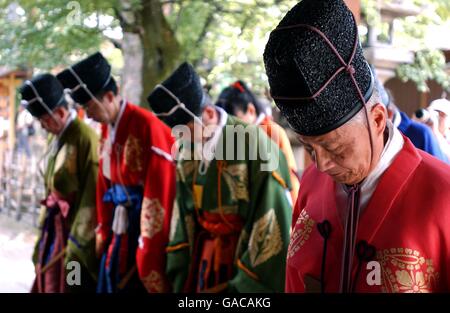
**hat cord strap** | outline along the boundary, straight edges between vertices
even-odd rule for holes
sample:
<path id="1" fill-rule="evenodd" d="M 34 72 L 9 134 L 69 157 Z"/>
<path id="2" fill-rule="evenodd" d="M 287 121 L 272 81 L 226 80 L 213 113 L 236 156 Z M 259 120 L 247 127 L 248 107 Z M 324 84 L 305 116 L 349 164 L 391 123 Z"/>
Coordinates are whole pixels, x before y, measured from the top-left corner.
<path id="1" fill-rule="evenodd" d="M 320 89 L 315 92 L 312 96 L 304 97 L 281 97 L 272 95 L 272 99 L 287 100 L 310 100 L 314 99 L 319 96 L 322 92 L 334 79 L 338 74 L 345 70 L 352 77 L 352 81 L 356 88 L 361 99 L 365 102 L 361 92 L 354 78 L 355 70 L 351 63 L 356 53 L 356 49 L 358 44 L 358 32 L 356 28 L 355 33 L 355 41 L 351 55 L 348 62 L 344 60 L 335 47 L 326 36 L 324 33 L 317 28 L 313 26 L 305 24 L 296 24 L 275 29 L 275 31 L 291 29 L 298 28 L 305 28 L 309 30 L 318 34 L 322 38 L 339 60 L 342 65 L 322 86 Z"/>

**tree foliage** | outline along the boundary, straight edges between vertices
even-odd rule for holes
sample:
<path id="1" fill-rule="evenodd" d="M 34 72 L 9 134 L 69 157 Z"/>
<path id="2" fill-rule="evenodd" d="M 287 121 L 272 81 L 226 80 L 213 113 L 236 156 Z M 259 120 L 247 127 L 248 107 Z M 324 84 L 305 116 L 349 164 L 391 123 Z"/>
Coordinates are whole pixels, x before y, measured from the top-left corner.
<path id="1" fill-rule="evenodd" d="M 63 0 L 18 1 L 14 3 L 6 0 L 0 0 L 0 40 L 0 63 L 9 66 L 24 66 L 37 69 L 48 70 L 56 66 L 63 66 L 69 64 L 73 59 L 80 58 L 98 49 L 104 38 L 102 31 L 103 26 L 96 23 L 95 19 L 96 15 L 110 11 L 108 5 L 103 1 L 68 2 Z"/>
<path id="2" fill-rule="evenodd" d="M 450 77 L 445 71 L 445 57 L 441 51 L 437 50 L 422 50 L 417 52 L 413 63 L 409 64 L 403 64 L 397 68 L 397 75 L 401 80 L 405 82 L 409 80 L 413 81 L 416 85 L 419 91 L 424 92 L 428 92 L 427 80 L 428 81 L 434 80 L 445 89 L 443 90 L 450 91 Z"/>
<path id="3" fill-rule="evenodd" d="M 98 1 L 79 0 L 68 2 L 61 0 L 17 0 L 12 4 L 7 0 L 0 0 L 0 28 L 4 31 L 0 32 L 0 64 L 11 66 L 24 66 L 40 70 L 48 70 L 70 64 L 97 50 L 108 41 L 120 49 L 124 43 L 120 36 L 111 38 L 111 34 L 140 33 L 139 24 L 135 20 L 153 18 L 134 14 L 144 7 L 156 2 L 161 7 L 181 50 L 181 54 L 175 57 L 178 64 L 185 60 L 194 64 L 208 83 L 222 82 L 214 90 L 215 94 L 224 85 L 236 79 L 245 79 L 252 85 L 262 87 L 265 83 L 265 78 L 262 55 L 269 31 L 275 27 L 280 19 L 296 2 L 291 0 L 236 0 L 232 1 L 210 0 L 180 0 L 170 1 L 138 0 L 120 1 L 116 0 Z M 121 60 L 116 60 L 116 65 L 122 65 Z"/>
<path id="4" fill-rule="evenodd" d="M 395 45 L 402 46 L 416 51 L 414 61 L 410 64 L 403 64 L 398 67 L 396 73 L 399 78 L 403 81 L 413 81 L 416 85 L 418 90 L 422 92 L 428 91 L 427 81 L 434 80 L 448 91 L 450 78 L 446 71 L 446 64 L 444 54 L 438 49 L 428 47 L 425 40 L 431 26 L 450 25 L 450 0 L 412 0 L 403 2 L 410 5 L 415 4 L 417 8 L 421 8 L 421 12 L 415 16 L 410 16 L 396 21 Z M 388 29 L 382 21 L 380 14 L 380 1 L 368 0 L 362 0 L 362 10 L 364 19 L 366 24 L 379 30 L 381 38 L 386 38 Z M 384 0 L 387 2 L 395 0 Z"/>

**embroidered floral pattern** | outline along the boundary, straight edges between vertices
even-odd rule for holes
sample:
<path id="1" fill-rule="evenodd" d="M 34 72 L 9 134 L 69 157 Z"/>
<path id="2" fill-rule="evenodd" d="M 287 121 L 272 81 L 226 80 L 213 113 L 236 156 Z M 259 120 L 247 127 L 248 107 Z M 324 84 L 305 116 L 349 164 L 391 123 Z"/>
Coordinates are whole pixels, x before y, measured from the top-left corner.
<path id="1" fill-rule="evenodd" d="M 125 164 L 130 171 L 135 172 L 143 171 L 142 156 L 143 158 L 141 144 L 139 139 L 131 135 L 129 135 L 126 142 L 125 147 L 124 153 L 125 157 Z"/>
<path id="2" fill-rule="evenodd" d="M 382 278 L 383 282 L 382 287 L 383 292 L 423 293 L 427 293 L 433 291 L 435 286 L 436 286 L 439 274 L 435 271 L 433 263 L 431 259 L 426 259 L 420 255 L 420 252 L 412 249 L 404 248 L 392 248 L 378 251 L 377 256 L 382 268 Z"/>
<path id="3" fill-rule="evenodd" d="M 288 254 L 287 257 L 290 258 L 294 256 L 297 252 L 305 243 L 309 238 L 315 224 L 315 222 L 308 214 L 304 208 L 297 220 L 292 233 L 288 250 Z"/>
<path id="4" fill-rule="evenodd" d="M 149 292 L 153 292 L 160 293 L 165 292 L 164 284 L 162 276 L 157 272 L 153 270 L 147 276 L 142 279 L 142 281 L 144 285 Z"/>
<path id="5" fill-rule="evenodd" d="M 247 188 L 248 184 L 248 172 L 247 165 L 244 163 L 239 164 L 227 165 L 223 170 L 223 176 L 229 188 L 232 200 L 236 201 L 239 200 L 249 201 L 249 193 Z"/>
<path id="6" fill-rule="evenodd" d="M 141 232 L 143 237 L 152 238 L 154 235 L 162 230 L 164 218 L 164 211 L 158 199 L 149 199 L 145 197 L 142 204 L 141 223 Z"/>
<path id="7" fill-rule="evenodd" d="M 280 227 L 278 223 L 274 209 L 272 208 L 263 216 L 254 223 L 249 242 L 249 248 L 250 260 L 253 267 L 261 264 L 265 262 L 273 256 L 281 252 L 283 244 L 282 241 Z"/>

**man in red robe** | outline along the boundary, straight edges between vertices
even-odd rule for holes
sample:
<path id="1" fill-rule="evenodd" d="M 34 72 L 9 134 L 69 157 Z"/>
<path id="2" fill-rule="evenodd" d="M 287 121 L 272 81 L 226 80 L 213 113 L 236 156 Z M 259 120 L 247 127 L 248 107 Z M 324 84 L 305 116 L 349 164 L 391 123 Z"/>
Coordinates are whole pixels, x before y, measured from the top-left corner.
<path id="1" fill-rule="evenodd" d="M 272 95 L 277 105 L 296 132 L 315 162 L 303 175 L 298 199 L 293 218 L 293 226 L 287 258 L 286 292 L 322 291 L 329 292 L 441 292 L 450 291 L 450 230 L 448 224 L 450 214 L 450 166 L 415 148 L 410 141 L 397 130 L 388 119 L 386 109 L 381 103 L 373 75 L 364 57 L 358 40 L 357 27 L 352 15 L 342 0 L 303 0 L 286 15 L 271 35 L 264 54 L 264 58 Z"/>
<path id="2" fill-rule="evenodd" d="M 168 239 L 170 220 L 175 193 L 175 168 L 171 155 L 173 140 L 170 129 L 149 111 L 127 102 L 118 95 L 118 88 L 111 74 L 111 66 L 100 53 L 96 53 L 60 73 L 58 77 L 66 88 L 71 88 L 71 97 L 86 108 L 87 115 L 102 124 L 102 133 L 97 192 L 97 217 L 98 221 L 96 249 L 101 262 L 97 292 L 135 291 L 144 290 L 151 292 L 165 292 L 169 290 L 169 285 L 165 275 L 165 250 Z"/>

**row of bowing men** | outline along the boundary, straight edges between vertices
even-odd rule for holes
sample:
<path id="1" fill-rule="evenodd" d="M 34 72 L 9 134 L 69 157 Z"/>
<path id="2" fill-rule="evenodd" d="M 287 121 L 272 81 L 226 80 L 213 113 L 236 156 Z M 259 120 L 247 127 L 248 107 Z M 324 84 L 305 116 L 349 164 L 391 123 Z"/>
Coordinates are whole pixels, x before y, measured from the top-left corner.
<path id="1" fill-rule="evenodd" d="M 33 292 L 258 292 L 428 292 L 449 290 L 450 275 L 448 250 L 450 235 L 448 226 L 450 198 L 450 187 L 450 169 L 447 164 L 420 150 L 389 120 L 384 92 L 362 52 L 353 15 L 342 0 L 303 0 L 293 7 L 271 33 L 263 56 L 272 98 L 314 162 L 302 175 L 300 184 L 295 161 L 286 132 L 276 124 L 245 83 L 237 81 L 223 90 L 215 103 L 204 93 L 199 76 L 190 64 L 184 63 L 150 92 L 147 99 L 151 111 L 130 103 L 121 97 L 109 63 L 100 53 L 93 54 L 56 75 L 40 74 L 25 82 L 20 89 L 23 105 L 52 136 L 45 154 L 45 188 L 40 233 L 33 256 L 36 272 Z M 78 118 L 76 112 L 68 108 L 67 93 L 74 102 L 82 106 L 89 117 L 101 124 L 100 135 Z M 81 278 L 75 283 L 67 283 L 68 265 L 74 261 L 80 266 Z M 375 274 L 366 266 L 376 261 Z"/>

